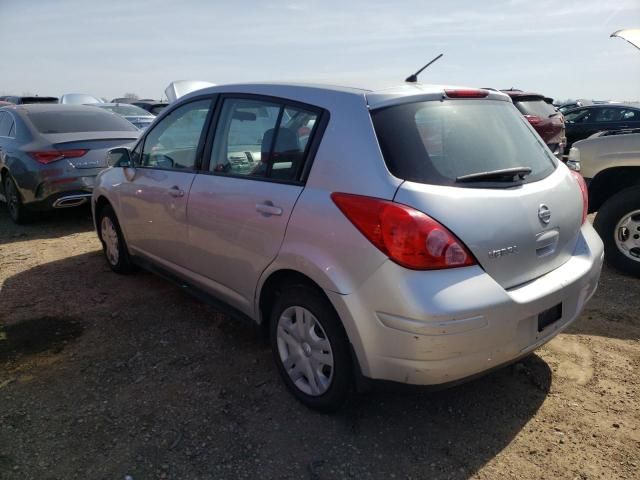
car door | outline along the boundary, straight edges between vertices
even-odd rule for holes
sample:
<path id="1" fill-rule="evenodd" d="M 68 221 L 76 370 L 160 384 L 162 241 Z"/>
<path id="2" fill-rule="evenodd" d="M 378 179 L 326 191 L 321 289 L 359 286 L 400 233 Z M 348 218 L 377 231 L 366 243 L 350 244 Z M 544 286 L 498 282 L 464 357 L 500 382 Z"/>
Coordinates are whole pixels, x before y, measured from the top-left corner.
<path id="1" fill-rule="evenodd" d="M 586 137 L 585 136 L 584 132 L 591 120 L 593 111 L 587 108 L 580 108 L 569 111 L 565 116 L 565 124 L 567 141 L 567 145 L 570 145 L 579 140 Z"/>
<path id="2" fill-rule="evenodd" d="M 204 287 L 229 304 L 249 315 L 253 314 L 253 302 L 256 284 L 262 272 L 276 256 L 282 242 L 289 217 L 302 190 L 301 174 L 315 136 L 321 111 L 313 107 L 276 100 L 250 96 L 227 96 L 219 102 L 215 119 L 215 135 L 211 135 L 205 154 L 203 169 L 196 177 L 192 186 L 188 206 L 189 228 L 189 243 L 192 253 L 186 266 L 204 280 Z"/>
<path id="3" fill-rule="evenodd" d="M 125 170 L 126 181 L 118 187 L 122 214 L 120 220 L 126 232 L 128 243 L 132 253 L 149 257 L 167 267 L 183 266 L 187 239 L 187 200 L 204 144 L 203 132 L 211 110 L 212 98 L 206 98 L 188 102 L 177 107 L 156 124 L 145 136 L 133 153 L 134 168 Z"/>

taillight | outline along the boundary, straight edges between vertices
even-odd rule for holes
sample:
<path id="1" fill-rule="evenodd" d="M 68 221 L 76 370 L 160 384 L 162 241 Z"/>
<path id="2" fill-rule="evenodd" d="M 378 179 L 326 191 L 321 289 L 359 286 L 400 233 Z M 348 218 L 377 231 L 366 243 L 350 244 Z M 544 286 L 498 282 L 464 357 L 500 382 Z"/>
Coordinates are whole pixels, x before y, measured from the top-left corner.
<path id="1" fill-rule="evenodd" d="M 28 152 L 38 162 L 43 164 L 47 164 L 67 158 L 77 158 L 83 156 L 90 150 L 86 149 L 76 149 L 72 150 L 58 150 L 42 151 Z"/>
<path id="2" fill-rule="evenodd" d="M 445 95 L 449 98 L 482 98 L 487 97 L 489 93 L 487 90 L 479 89 L 445 89 Z"/>
<path id="3" fill-rule="evenodd" d="M 537 125 L 541 123 L 543 121 L 542 120 L 539 116 L 533 115 L 524 115 L 524 117 L 528 120 L 531 125 Z"/>
<path id="4" fill-rule="evenodd" d="M 583 209 L 582 214 L 582 224 L 584 224 L 586 220 L 588 212 L 588 191 L 586 183 L 584 179 L 581 174 L 573 170 L 569 170 L 577 182 L 581 192 Z"/>
<path id="5" fill-rule="evenodd" d="M 343 193 L 332 193 L 331 198 L 342 212 L 366 238 L 393 261 L 406 268 L 420 270 L 442 269 L 474 265 L 476 261 L 472 255 L 452 233 L 443 226 L 425 214 L 410 207 L 385 200 L 369 197 Z"/>

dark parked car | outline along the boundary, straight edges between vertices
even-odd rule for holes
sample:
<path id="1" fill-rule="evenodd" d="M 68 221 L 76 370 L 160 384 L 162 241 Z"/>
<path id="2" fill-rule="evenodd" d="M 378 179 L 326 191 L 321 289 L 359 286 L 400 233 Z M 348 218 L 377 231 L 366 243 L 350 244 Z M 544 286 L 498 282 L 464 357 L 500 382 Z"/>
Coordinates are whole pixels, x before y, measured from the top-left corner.
<path id="1" fill-rule="evenodd" d="M 547 145 L 557 158 L 561 159 L 566 145 L 565 128 L 563 116 L 552 104 L 551 99 L 543 95 L 511 89 L 501 91 L 510 96 L 515 106 L 529 122 L 542 138 Z"/>
<path id="2" fill-rule="evenodd" d="M 72 207 L 86 203 L 91 196 L 95 176 L 106 166 L 106 151 L 116 146 L 129 145 L 138 138 L 139 132 L 132 124 L 117 115 L 91 107 L 55 104 L 51 105 L 13 105 L 0 108 L 0 201 L 6 201 L 11 219 L 17 223 L 28 221 L 33 211 Z"/>
<path id="3" fill-rule="evenodd" d="M 143 109 L 156 116 L 170 104 L 164 102 L 150 101 L 136 101 L 131 104 Z"/>
<path id="4" fill-rule="evenodd" d="M 90 104 L 92 106 L 115 113 L 132 123 L 137 129 L 144 130 L 152 123 L 156 116 L 141 108 L 131 104 L 102 103 L 100 104 Z"/>
<path id="5" fill-rule="evenodd" d="M 44 104 L 42 103 L 51 104 L 55 104 L 59 103 L 59 99 L 57 97 L 39 96 L 6 96 L 1 99 L 13 104 Z"/>
<path id="6" fill-rule="evenodd" d="M 565 115 L 567 142 L 567 149 L 575 142 L 588 137 L 595 133 L 602 131 L 613 131 L 636 128 L 640 127 L 640 105 L 636 104 L 600 104 L 581 107 L 568 111 Z"/>

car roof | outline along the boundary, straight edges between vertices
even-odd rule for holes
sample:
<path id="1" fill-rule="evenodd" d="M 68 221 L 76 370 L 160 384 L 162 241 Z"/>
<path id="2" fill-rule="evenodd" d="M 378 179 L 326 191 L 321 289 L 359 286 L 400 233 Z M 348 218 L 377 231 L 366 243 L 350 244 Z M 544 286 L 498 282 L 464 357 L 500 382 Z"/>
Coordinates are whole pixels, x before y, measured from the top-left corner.
<path id="1" fill-rule="evenodd" d="M 435 99 L 441 97 L 445 89 L 467 89 L 471 87 L 443 85 L 435 85 L 416 83 L 408 83 L 376 90 L 327 84 L 283 83 L 248 83 L 244 84 L 236 84 L 218 85 L 191 92 L 177 100 L 181 103 L 185 100 L 203 95 L 218 93 L 243 93 L 297 99 L 303 102 L 305 97 L 320 99 L 333 97 L 337 94 L 351 96 L 365 97 L 369 108 L 379 108 L 388 105 L 410 101 L 417 101 L 421 99 Z M 508 96 L 498 91 L 489 90 L 488 98 L 510 101 Z"/>
<path id="2" fill-rule="evenodd" d="M 513 100 L 517 100 L 523 97 L 533 98 L 531 97 L 539 98 L 544 100 L 548 96 L 533 92 L 529 92 L 513 89 L 504 89 L 500 91 L 510 96 Z"/>
<path id="3" fill-rule="evenodd" d="M 640 103 L 608 103 L 604 104 L 600 104 L 588 105 L 579 106 L 568 111 L 566 113 L 572 112 L 576 110 L 588 109 L 607 108 L 629 108 L 637 110 L 640 109 Z"/>
<path id="4" fill-rule="evenodd" d="M 81 105 L 59 104 L 41 104 L 36 103 L 32 104 L 21 104 L 3 107 L 3 109 L 10 109 L 20 113 L 27 113 L 45 112 L 68 111 L 70 112 L 75 111 L 84 111 L 92 107 Z"/>

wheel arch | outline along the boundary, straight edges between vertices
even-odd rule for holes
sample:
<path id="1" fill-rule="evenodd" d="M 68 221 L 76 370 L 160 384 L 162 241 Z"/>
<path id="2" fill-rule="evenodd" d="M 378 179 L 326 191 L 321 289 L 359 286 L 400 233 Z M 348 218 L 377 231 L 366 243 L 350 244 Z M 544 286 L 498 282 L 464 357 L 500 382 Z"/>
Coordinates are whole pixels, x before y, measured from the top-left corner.
<path id="1" fill-rule="evenodd" d="M 265 275 L 261 283 L 257 297 L 257 320 L 260 326 L 268 330 L 271 309 L 280 294 L 283 287 L 287 285 L 302 284 L 313 288 L 322 294 L 331 305 L 331 302 L 323 290 L 318 283 L 308 276 L 293 269 L 287 268 L 280 268 L 272 271 Z"/>
<path id="2" fill-rule="evenodd" d="M 628 167 L 614 167 L 606 169 L 600 172 L 590 181 L 588 190 L 589 192 L 589 213 L 598 211 L 609 198 L 618 193 L 631 187 L 640 186 L 640 166 L 630 166 Z"/>

